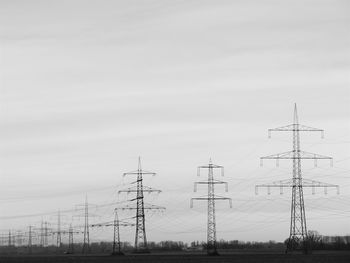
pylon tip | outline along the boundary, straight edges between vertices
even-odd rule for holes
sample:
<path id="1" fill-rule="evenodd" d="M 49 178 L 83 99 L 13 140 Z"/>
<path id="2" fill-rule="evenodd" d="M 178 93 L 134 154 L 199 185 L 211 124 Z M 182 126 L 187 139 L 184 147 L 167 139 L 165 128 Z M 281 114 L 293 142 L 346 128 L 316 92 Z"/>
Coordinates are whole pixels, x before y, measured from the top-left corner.
<path id="1" fill-rule="evenodd" d="M 297 109 L 297 105 L 298 104 L 294 103 L 294 124 L 298 124 L 298 118 Z"/>

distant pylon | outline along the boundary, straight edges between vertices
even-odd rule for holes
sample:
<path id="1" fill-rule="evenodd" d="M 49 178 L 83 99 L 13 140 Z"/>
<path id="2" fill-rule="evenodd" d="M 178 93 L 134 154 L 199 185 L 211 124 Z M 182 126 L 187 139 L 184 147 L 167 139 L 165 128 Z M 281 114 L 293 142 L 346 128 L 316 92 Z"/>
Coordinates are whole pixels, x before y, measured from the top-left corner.
<path id="1" fill-rule="evenodd" d="M 12 245 L 12 237 L 11 232 L 9 229 L 8 238 L 8 247 L 11 247 Z"/>
<path id="2" fill-rule="evenodd" d="M 80 217 L 84 217 L 84 234 L 82 252 L 84 254 L 86 254 L 91 252 L 90 245 L 89 226 L 89 218 L 92 217 L 96 216 L 97 215 L 92 215 L 89 211 L 89 206 L 96 206 L 89 203 L 88 202 L 88 198 L 86 194 L 85 198 L 85 202 L 82 204 L 77 205 L 77 207 L 83 207 L 78 209 L 80 210 L 84 210 L 84 212 L 83 214 L 75 215 L 74 216 Z"/>
<path id="3" fill-rule="evenodd" d="M 42 219 L 41 223 L 40 232 L 40 246 L 43 247 L 44 247 L 44 242 L 45 244 L 44 237 L 44 222 Z"/>
<path id="4" fill-rule="evenodd" d="M 57 216 L 57 249 L 59 249 L 60 248 L 62 243 L 61 234 L 61 218 L 60 211 L 59 209 Z"/>
<path id="5" fill-rule="evenodd" d="M 48 222 L 45 221 L 44 226 L 45 226 L 44 229 L 44 247 L 48 247 L 48 234 L 49 236 L 48 229 Z"/>
<path id="6" fill-rule="evenodd" d="M 74 252 L 74 240 L 73 238 L 74 234 L 84 234 L 84 231 L 78 230 L 74 230 L 72 226 L 72 224 L 71 223 L 68 229 L 64 229 L 60 228 L 60 230 L 55 231 L 51 231 L 53 232 L 51 233 L 55 235 L 59 233 L 62 235 L 60 236 L 67 235 L 68 235 L 68 249 L 67 253 L 69 254 L 73 254 Z"/>
<path id="7" fill-rule="evenodd" d="M 74 252 L 74 245 L 73 230 L 72 224 L 70 224 L 68 234 L 69 238 L 68 239 L 69 243 L 68 241 L 68 252 L 69 254 L 73 254 Z"/>
<path id="8" fill-rule="evenodd" d="M 41 227 L 36 230 L 39 230 L 40 232 L 40 246 L 43 247 L 48 247 L 48 237 L 49 233 L 48 222 L 42 220 L 41 223 Z"/>
<path id="9" fill-rule="evenodd" d="M 136 190 L 135 187 L 129 188 L 125 190 L 121 190 L 117 193 L 126 192 L 126 193 L 135 192 L 136 194 L 136 198 L 129 201 L 136 201 L 136 207 L 125 207 L 122 209 L 136 209 L 136 226 L 135 243 L 134 248 L 136 253 L 149 253 L 147 242 L 145 224 L 145 209 L 152 210 L 163 210 L 166 208 L 157 206 L 151 205 L 147 207 L 144 202 L 144 191 L 149 193 L 154 192 L 160 193 L 160 190 L 153 189 L 150 187 L 143 185 L 143 178 L 142 176 L 147 174 L 155 176 L 155 173 L 142 170 L 141 165 L 141 159 L 139 156 L 138 163 L 138 170 L 132 172 L 124 173 L 123 176 L 128 175 L 137 175 L 137 180 L 133 183 L 137 183 Z"/>
<path id="10" fill-rule="evenodd" d="M 15 244 L 20 247 L 22 246 L 23 239 L 23 235 L 22 231 L 16 231 L 15 238 Z"/>
<path id="11" fill-rule="evenodd" d="M 112 255 L 124 255 L 124 254 L 121 250 L 120 231 L 120 226 L 133 226 L 136 224 L 124 221 L 119 220 L 117 210 L 119 209 L 115 209 L 115 216 L 113 221 L 111 222 L 107 222 L 90 225 L 93 227 L 108 227 L 113 226 L 113 240 Z"/>
<path id="12" fill-rule="evenodd" d="M 114 225 L 113 223 L 114 230 L 113 233 L 114 233 L 113 238 L 113 249 L 112 254 L 114 255 L 118 254 L 119 255 L 124 254 L 121 251 L 120 233 L 120 231 L 119 224 L 120 224 L 118 216 L 117 209 L 115 211 Z M 118 248 L 118 253 L 117 250 L 117 246 Z"/>
<path id="13" fill-rule="evenodd" d="M 229 200 L 231 209 L 232 207 L 232 199 L 230 198 L 215 195 L 215 191 L 214 186 L 216 184 L 225 184 L 225 189 L 227 193 L 228 189 L 228 185 L 227 182 L 220 181 L 214 179 L 214 174 L 213 170 L 217 168 L 221 170 L 221 174 L 223 177 L 224 173 L 223 166 L 219 166 L 212 163 L 210 158 L 209 164 L 204 166 L 199 166 L 197 170 L 197 175 L 200 176 L 200 169 L 208 169 L 208 181 L 195 182 L 194 187 L 195 193 L 197 189 L 197 184 L 208 184 L 208 195 L 204 197 L 191 198 L 191 207 L 193 207 L 193 200 L 208 200 L 208 209 L 207 214 L 208 212 L 207 227 L 207 253 L 210 255 L 218 255 L 216 241 L 216 229 L 215 206 L 215 200 Z"/>
<path id="14" fill-rule="evenodd" d="M 273 129 L 269 129 L 269 139 L 272 131 L 293 131 L 293 150 L 291 151 L 272 155 L 264 157 L 261 157 L 261 166 L 264 159 L 275 159 L 278 167 L 280 159 L 293 159 L 293 166 L 292 179 L 278 181 L 271 184 L 256 185 L 256 194 L 259 187 L 267 187 L 269 194 L 271 187 L 279 187 L 282 194 L 284 186 L 292 188 L 292 199 L 290 225 L 290 234 L 288 239 L 286 252 L 290 252 L 297 249 L 303 249 L 304 253 L 308 253 L 309 249 L 305 210 L 303 190 L 304 187 L 311 187 L 314 195 L 314 189 L 317 187 L 323 187 L 326 193 L 327 187 L 336 187 L 339 193 L 339 187 L 336 185 L 328 184 L 312 180 L 307 180 L 302 178 L 301 165 L 301 159 L 313 159 L 316 167 L 318 159 L 330 159 L 332 165 L 332 158 L 327 156 L 306 152 L 300 150 L 300 138 L 299 131 L 306 131 L 313 132 L 317 131 L 321 133 L 323 139 L 323 130 L 299 124 L 296 103 L 294 109 L 294 120 L 293 124 Z"/>
<path id="15" fill-rule="evenodd" d="M 32 226 L 29 226 L 28 239 L 28 253 L 31 254 L 32 252 Z"/>
<path id="16" fill-rule="evenodd" d="M 85 211 L 84 218 L 85 222 L 84 227 L 84 240 L 82 252 L 85 254 L 90 252 L 90 247 L 89 230 L 89 217 L 88 204 L 87 197 L 86 195 L 85 204 Z"/>

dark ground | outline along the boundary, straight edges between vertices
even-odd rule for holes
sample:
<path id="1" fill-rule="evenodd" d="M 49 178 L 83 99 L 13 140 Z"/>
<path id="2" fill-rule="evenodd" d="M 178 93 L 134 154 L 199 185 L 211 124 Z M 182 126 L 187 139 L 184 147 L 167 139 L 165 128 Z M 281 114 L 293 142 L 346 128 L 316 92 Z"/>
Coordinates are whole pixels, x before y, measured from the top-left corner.
<path id="1" fill-rule="evenodd" d="M 275 254 L 261 253 L 257 254 L 249 253 L 222 254 L 219 256 L 208 256 L 204 254 L 188 254 L 184 253 L 160 254 L 131 255 L 119 256 L 95 255 L 82 256 L 82 255 L 55 255 L 8 256 L 0 255 L 0 263 L 20 263 L 24 262 L 35 263 L 99 263 L 119 262 L 123 263 L 144 262 L 156 262 L 173 263 L 178 262 L 182 263 L 191 262 L 218 262 L 222 263 L 226 262 L 243 263 L 279 263 L 283 262 L 294 263 L 307 263 L 311 262 L 324 263 L 350 263 L 350 252 L 320 252 L 309 255 L 295 254 Z"/>

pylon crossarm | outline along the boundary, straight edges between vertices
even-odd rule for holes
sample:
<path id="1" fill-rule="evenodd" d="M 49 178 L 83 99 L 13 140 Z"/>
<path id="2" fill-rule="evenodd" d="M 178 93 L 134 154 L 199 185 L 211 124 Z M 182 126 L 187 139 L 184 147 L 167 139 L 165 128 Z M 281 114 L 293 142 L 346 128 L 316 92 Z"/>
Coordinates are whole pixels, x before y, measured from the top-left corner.
<path id="1" fill-rule="evenodd" d="M 298 187 L 311 187 L 312 189 L 312 194 L 315 194 L 315 188 L 324 188 L 324 193 L 327 194 L 327 188 L 332 187 L 336 188 L 337 190 L 337 194 L 339 194 L 339 186 L 337 185 L 325 183 L 318 181 L 306 179 L 302 179 L 300 183 L 299 184 L 299 180 L 292 181 L 294 180 L 292 179 L 285 179 L 287 180 L 282 180 L 273 182 L 269 184 L 264 184 L 256 185 L 255 188 L 255 194 L 258 194 L 258 189 L 261 188 L 267 188 L 267 192 L 270 196 L 271 193 L 270 188 L 280 188 L 280 194 L 283 194 L 283 188 Z"/>
<path id="2" fill-rule="evenodd" d="M 224 167 L 222 166 L 211 164 L 210 165 L 206 165 L 200 166 L 197 167 L 197 176 L 200 176 L 200 170 L 203 169 L 212 169 L 210 168 L 217 169 L 221 169 L 221 176 L 224 176 Z"/>
<path id="3" fill-rule="evenodd" d="M 110 222 L 111 223 L 106 223 L 94 224 L 90 226 L 92 227 L 106 227 L 119 225 L 120 226 L 135 226 L 135 224 L 133 223 L 123 222 L 119 221 L 118 223 Z"/>
<path id="4" fill-rule="evenodd" d="M 190 207 L 193 208 L 193 201 L 198 200 L 198 201 L 207 200 L 205 201 L 212 200 L 228 200 L 230 204 L 230 208 L 232 208 L 232 200 L 231 198 L 223 197 L 216 197 L 212 198 L 206 197 L 198 197 L 196 198 L 191 198 L 190 203 Z"/>
<path id="5" fill-rule="evenodd" d="M 130 175 L 136 175 L 140 174 L 145 175 L 154 175 L 152 176 L 156 175 L 156 173 L 143 170 L 139 170 L 141 171 L 135 171 L 123 173 L 123 176 Z"/>
<path id="6" fill-rule="evenodd" d="M 138 190 L 138 188 L 136 187 L 131 187 L 123 190 L 119 190 L 118 193 L 118 194 L 122 193 L 126 193 L 137 192 Z M 154 192 L 161 193 L 161 190 L 155 189 L 147 186 L 143 186 L 143 192 L 147 192 L 149 193 Z"/>
<path id="7" fill-rule="evenodd" d="M 161 190 L 153 189 L 144 189 L 143 192 L 152 193 L 154 192 L 161 193 Z M 137 192 L 137 189 L 129 189 L 131 190 L 125 189 L 127 190 L 122 190 L 118 191 L 118 193 L 122 193 L 124 192 L 128 193 Z M 135 200 L 134 198 L 133 200 Z M 131 199 L 130 201 L 132 201 Z"/>
<path id="8" fill-rule="evenodd" d="M 194 185 L 194 192 L 197 192 L 197 185 L 200 184 L 224 184 L 225 186 L 225 190 L 227 193 L 228 189 L 228 183 L 226 182 L 221 181 L 217 180 L 215 180 L 211 182 L 205 181 L 195 182 Z"/>
<path id="9" fill-rule="evenodd" d="M 315 194 L 315 188 L 324 188 L 324 194 L 326 194 L 328 193 L 327 189 L 330 188 L 336 188 L 338 196 L 340 194 L 340 190 L 339 185 L 331 184 L 313 180 L 304 179 L 302 180 L 303 184 L 303 187 L 311 187 L 312 189 L 312 194 Z"/>
<path id="10" fill-rule="evenodd" d="M 268 130 L 268 137 L 271 138 L 271 132 L 278 131 L 300 131 L 317 132 L 321 132 L 321 138 L 325 137 L 324 136 L 324 131 L 323 129 L 315 128 L 309 126 L 298 124 L 289 124 L 291 125 L 282 126 L 277 128 L 269 129 Z"/>
<path id="11" fill-rule="evenodd" d="M 314 160 L 314 164 L 316 168 L 317 164 L 317 160 L 321 159 L 326 160 L 330 160 L 330 165 L 333 166 L 333 158 L 331 157 L 309 152 L 303 151 L 297 151 L 299 152 L 291 151 L 287 151 L 289 152 L 285 152 L 271 155 L 262 157 L 260 157 L 260 165 L 263 166 L 263 160 L 266 159 L 275 159 L 276 161 L 276 166 L 279 166 L 279 159 L 307 159 Z"/>
<path id="12" fill-rule="evenodd" d="M 192 200 L 230 200 L 231 198 L 222 197 L 218 197 L 212 198 L 208 197 L 204 198 L 206 197 L 200 197 L 198 198 L 192 198 Z"/>
<path id="13" fill-rule="evenodd" d="M 199 166 L 197 167 L 203 169 L 214 168 L 223 168 L 223 166 L 212 164 L 211 165 L 207 165 Z"/>
<path id="14" fill-rule="evenodd" d="M 285 152 L 262 157 L 259 159 L 332 159 L 332 157 L 322 155 L 314 153 L 312 153 L 304 151 L 297 151 L 299 152 L 291 151 L 287 151 L 289 152 Z"/>
<path id="15" fill-rule="evenodd" d="M 147 205 L 149 206 L 144 206 L 143 210 L 144 209 L 151 210 L 163 210 L 167 209 L 164 207 L 153 205 Z M 126 206 L 124 207 L 119 208 L 119 209 L 124 210 L 137 210 L 137 207 Z M 135 200 L 131 200 L 129 201 L 133 201 Z"/>

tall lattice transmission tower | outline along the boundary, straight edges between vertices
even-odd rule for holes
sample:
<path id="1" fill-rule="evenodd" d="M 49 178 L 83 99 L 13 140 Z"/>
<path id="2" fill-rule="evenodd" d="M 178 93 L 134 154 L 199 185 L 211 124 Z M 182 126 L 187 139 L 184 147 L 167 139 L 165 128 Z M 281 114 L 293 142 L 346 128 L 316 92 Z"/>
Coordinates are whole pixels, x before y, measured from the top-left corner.
<path id="1" fill-rule="evenodd" d="M 89 253 L 90 251 L 90 245 L 89 228 L 89 207 L 87 199 L 87 197 L 86 195 L 84 210 L 84 241 L 82 251 L 84 253 Z"/>
<path id="2" fill-rule="evenodd" d="M 148 253 L 149 251 L 147 243 L 145 223 L 145 210 L 164 210 L 164 207 L 157 206 L 149 204 L 145 204 L 144 199 L 144 192 L 150 193 L 155 192 L 160 194 L 161 190 L 154 189 L 150 187 L 143 185 L 143 175 L 154 175 L 157 173 L 142 170 L 141 163 L 141 159 L 139 156 L 138 163 L 138 168 L 136 171 L 124 173 L 123 176 L 130 175 L 136 175 L 138 179 L 131 184 L 136 184 L 136 186 L 123 190 L 118 191 L 119 194 L 123 192 L 128 193 L 136 193 L 136 197 L 128 201 L 136 201 L 136 207 L 132 206 L 125 206 L 120 209 L 125 209 L 136 210 L 136 232 L 135 237 L 134 252 L 139 253 Z"/>
<path id="3" fill-rule="evenodd" d="M 208 169 L 208 177 L 207 181 L 200 181 L 194 183 L 194 192 L 197 192 L 197 184 L 206 184 L 208 187 L 208 195 L 194 198 L 191 198 L 191 202 L 190 206 L 193 207 L 193 200 L 206 200 L 208 203 L 208 207 L 207 214 L 208 212 L 207 225 L 207 251 L 208 255 L 218 255 L 216 241 L 216 229 L 215 206 L 215 200 L 228 200 L 232 209 L 232 199 L 226 197 L 215 195 L 215 187 L 214 189 L 215 184 L 224 184 L 226 193 L 228 190 L 228 186 L 227 182 L 221 181 L 214 179 L 214 169 L 221 169 L 221 175 L 224 176 L 224 167 L 222 166 L 216 165 L 212 163 L 211 158 L 208 165 L 200 166 L 197 169 L 197 176 L 200 176 L 201 169 Z"/>
<path id="4" fill-rule="evenodd" d="M 77 207 L 82 207 L 84 211 L 84 213 L 80 215 L 77 215 L 77 217 L 84 217 L 84 228 L 83 243 L 82 252 L 83 254 L 87 254 L 90 253 L 91 250 L 90 245 L 90 231 L 89 218 L 91 217 L 95 217 L 96 215 L 91 214 L 89 211 L 89 207 L 92 206 L 96 206 L 89 203 L 88 202 L 88 198 L 86 194 L 85 198 L 85 202 L 86 203 L 77 205 Z"/>
<path id="5" fill-rule="evenodd" d="M 279 166 L 279 159 L 292 159 L 293 164 L 292 179 L 282 180 L 266 184 L 256 185 L 256 195 L 258 192 L 258 188 L 262 187 L 266 187 L 270 195 L 270 188 L 276 187 L 280 188 L 280 193 L 283 194 L 283 188 L 287 187 L 292 189 L 292 197 L 290 223 L 290 234 L 288 239 L 286 252 L 291 252 L 295 250 L 302 249 L 306 254 L 309 249 L 305 210 L 303 188 L 308 187 L 312 188 L 312 193 L 315 194 L 315 188 L 323 187 L 326 194 L 327 192 L 327 187 L 336 187 L 339 194 L 339 186 L 302 178 L 301 159 L 309 159 L 314 160 L 315 167 L 317 164 L 317 159 L 326 159 L 330 160 L 332 166 L 332 158 L 330 157 L 303 151 L 300 148 L 300 131 L 311 132 L 321 132 L 322 139 L 324 131 L 323 130 L 299 124 L 296 103 L 294 109 L 294 120 L 293 124 L 288 125 L 273 129 L 268 129 L 270 139 L 271 135 L 271 132 L 278 131 L 292 131 L 293 137 L 293 150 L 260 158 L 262 167 L 264 159 L 276 159 L 276 165 Z"/>

